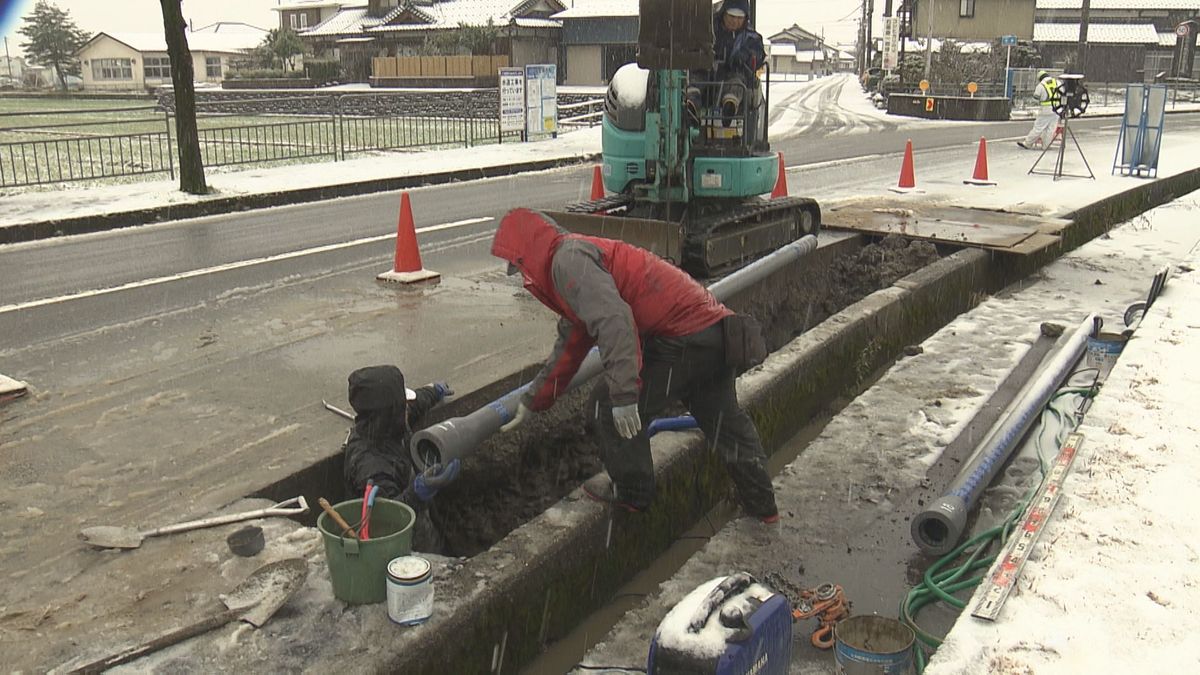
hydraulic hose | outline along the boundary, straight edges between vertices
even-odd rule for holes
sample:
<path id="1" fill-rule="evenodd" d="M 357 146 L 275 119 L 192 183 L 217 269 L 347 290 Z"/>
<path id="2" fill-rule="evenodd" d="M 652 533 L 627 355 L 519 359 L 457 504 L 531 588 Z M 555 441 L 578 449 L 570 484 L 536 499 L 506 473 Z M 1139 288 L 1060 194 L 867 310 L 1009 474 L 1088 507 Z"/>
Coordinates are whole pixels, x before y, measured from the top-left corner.
<path id="1" fill-rule="evenodd" d="M 1095 314 L 1090 314 L 1076 329 L 1068 340 L 1022 397 L 1017 405 L 985 443 L 954 481 L 945 495 L 932 503 L 914 518 L 911 525 L 911 534 L 918 547 L 928 554 L 945 555 L 953 549 L 962 536 L 968 515 L 983 491 L 1036 420 L 1042 410 L 1083 353 L 1089 336 L 1094 329 Z"/>

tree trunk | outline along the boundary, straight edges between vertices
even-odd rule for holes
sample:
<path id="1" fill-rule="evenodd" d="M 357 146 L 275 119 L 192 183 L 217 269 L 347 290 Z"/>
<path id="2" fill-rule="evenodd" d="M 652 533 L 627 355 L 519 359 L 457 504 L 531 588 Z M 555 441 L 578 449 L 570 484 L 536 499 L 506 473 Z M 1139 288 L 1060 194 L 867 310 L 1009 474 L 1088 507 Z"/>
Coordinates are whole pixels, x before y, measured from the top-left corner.
<path id="1" fill-rule="evenodd" d="M 208 194 L 197 130 L 194 87 L 194 72 L 192 58 L 185 34 L 186 25 L 181 13 L 181 0 L 160 0 L 175 97 L 175 117 L 181 191 L 193 194 Z"/>

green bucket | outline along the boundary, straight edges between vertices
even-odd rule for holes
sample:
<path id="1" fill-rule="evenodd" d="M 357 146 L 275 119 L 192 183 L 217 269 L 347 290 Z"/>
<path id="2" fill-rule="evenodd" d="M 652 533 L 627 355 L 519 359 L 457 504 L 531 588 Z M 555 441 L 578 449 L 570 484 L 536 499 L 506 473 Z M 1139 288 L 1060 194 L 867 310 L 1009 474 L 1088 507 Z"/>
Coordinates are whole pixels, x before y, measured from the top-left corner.
<path id="1" fill-rule="evenodd" d="M 370 539 L 362 541 L 349 537 L 342 537 L 338 527 L 327 513 L 321 512 L 316 524 L 323 537 L 334 597 L 349 604 L 367 604 L 383 602 L 386 598 L 386 567 L 392 559 L 410 554 L 415 513 L 407 504 L 377 497 L 370 518 Z M 361 519 L 361 498 L 334 504 L 333 509 L 351 525 L 356 525 Z"/>

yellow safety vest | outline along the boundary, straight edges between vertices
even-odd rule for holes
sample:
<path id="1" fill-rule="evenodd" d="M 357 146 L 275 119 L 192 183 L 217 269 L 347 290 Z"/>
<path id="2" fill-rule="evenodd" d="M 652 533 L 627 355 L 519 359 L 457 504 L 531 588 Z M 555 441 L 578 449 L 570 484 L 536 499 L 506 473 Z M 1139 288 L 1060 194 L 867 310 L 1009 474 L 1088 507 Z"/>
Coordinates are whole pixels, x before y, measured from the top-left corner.
<path id="1" fill-rule="evenodd" d="M 1051 106 L 1054 95 L 1058 87 L 1058 81 L 1054 78 L 1050 77 L 1045 79 L 1040 84 L 1047 90 L 1047 99 L 1041 102 L 1041 106 Z"/>

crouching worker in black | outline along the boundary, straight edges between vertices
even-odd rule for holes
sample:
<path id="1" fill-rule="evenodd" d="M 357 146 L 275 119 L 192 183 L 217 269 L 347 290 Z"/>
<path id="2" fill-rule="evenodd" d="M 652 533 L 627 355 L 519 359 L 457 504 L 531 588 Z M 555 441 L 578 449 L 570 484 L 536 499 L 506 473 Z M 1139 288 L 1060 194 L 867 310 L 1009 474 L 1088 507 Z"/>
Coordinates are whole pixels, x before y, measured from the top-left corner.
<path id="1" fill-rule="evenodd" d="M 430 504 L 439 489 L 449 484 L 457 477 L 460 462 L 456 459 L 444 467 L 438 463 L 416 476 L 408 450 L 412 432 L 426 413 L 453 392 L 446 383 L 438 382 L 414 390 L 406 389 L 403 374 L 396 366 L 371 366 L 356 370 L 349 375 L 349 401 L 356 414 L 354 424 L 344 444 L 344 476 L 349 495 L 362 495 L 369 479 L 380 487 L 379 496 L 403 502 L 412 507 L 417 515 L 413 535 L 413 549 L 421 552 L 440 554 L 445 550 L 444 540 L 430 518 Z"/>

